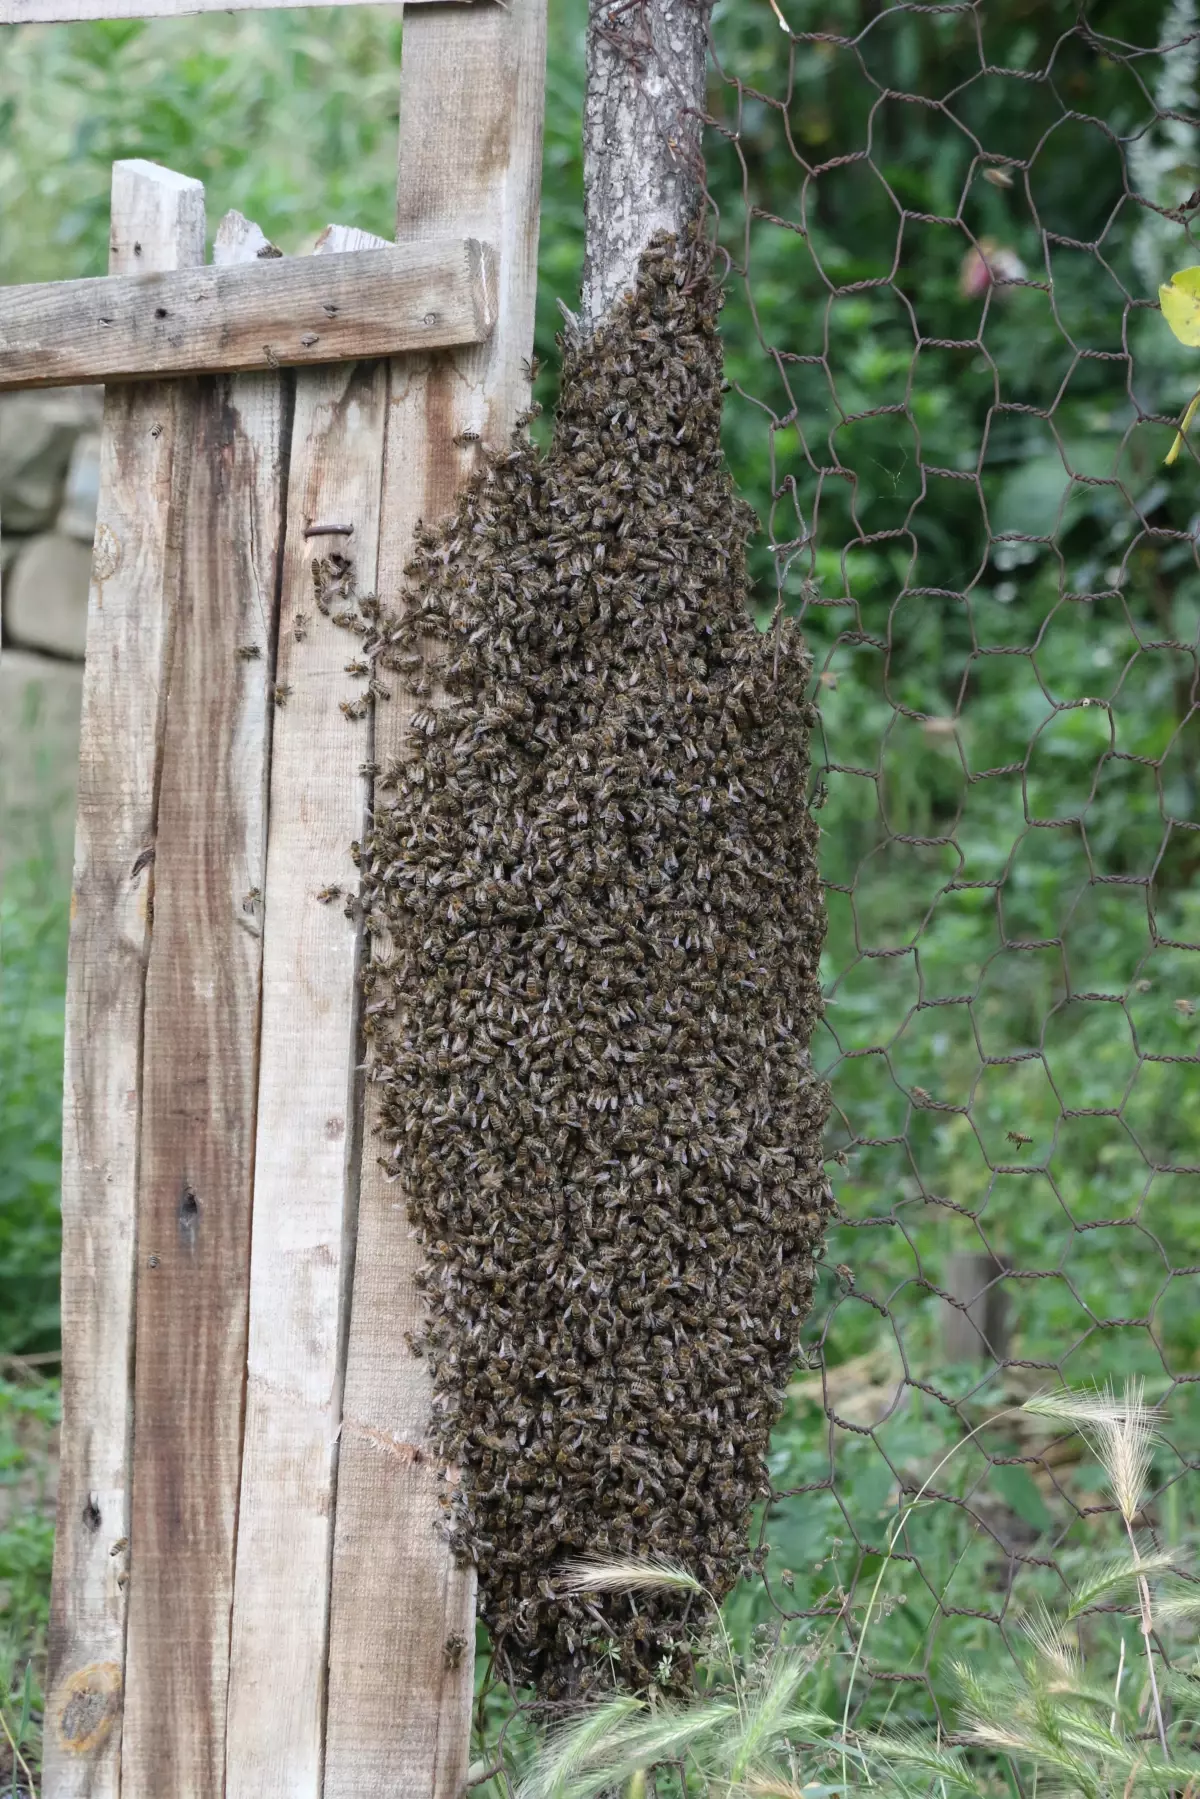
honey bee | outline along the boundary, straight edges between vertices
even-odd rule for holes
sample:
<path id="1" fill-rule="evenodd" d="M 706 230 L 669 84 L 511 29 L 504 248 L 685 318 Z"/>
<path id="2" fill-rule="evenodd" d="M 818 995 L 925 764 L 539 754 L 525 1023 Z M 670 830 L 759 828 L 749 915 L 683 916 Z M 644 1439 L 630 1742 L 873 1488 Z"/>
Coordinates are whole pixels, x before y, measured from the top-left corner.
<path id="1" fill-rule="evenodd" d="M 332 552 L 324 557 L 314 558 L 311 567 L 315 602 L 319 610 L 328 615 L 337 601 L 348 602 L 354 599 L 354 574 L 352 560 L 337 552 Z"/>
<path id="2" fill-rule="evenodd" d="M 262 653 L 260 645 L 252 642 L 237 646 L 236 655 L 239 660 L 248 661 L 259 659 Z"/>
<path id="3" fill-rule="evenodd" d="M 284 707 L 293 690 L 290 684 L 278 682 L 274 684 L 273 694 L 275 706 L 279 708 Z"/>

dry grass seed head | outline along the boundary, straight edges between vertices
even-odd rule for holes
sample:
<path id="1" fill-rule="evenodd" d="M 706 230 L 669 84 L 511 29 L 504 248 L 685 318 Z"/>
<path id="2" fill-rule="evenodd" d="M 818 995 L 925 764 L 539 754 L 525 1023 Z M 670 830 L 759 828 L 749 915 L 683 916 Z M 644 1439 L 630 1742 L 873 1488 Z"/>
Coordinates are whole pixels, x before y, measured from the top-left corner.
<path id="1" fill-rule="evenodd" d="M 1144 1383 L 1140 1378 L 1127 1381 L 1119 1395 L 1108 1381 L 1102 1389 L 1066 1390 L 1033 1398 L 1022 1409 L 1035 1415 L 1058 1419 L 1079 1431 L 1100 1461 L 1123 1518 L 1130 1526 L 1139 1512 L 1148 1483 L 1155 1445 L 1160 1440 L 1160 1409 L 1146 1404 Z"/>

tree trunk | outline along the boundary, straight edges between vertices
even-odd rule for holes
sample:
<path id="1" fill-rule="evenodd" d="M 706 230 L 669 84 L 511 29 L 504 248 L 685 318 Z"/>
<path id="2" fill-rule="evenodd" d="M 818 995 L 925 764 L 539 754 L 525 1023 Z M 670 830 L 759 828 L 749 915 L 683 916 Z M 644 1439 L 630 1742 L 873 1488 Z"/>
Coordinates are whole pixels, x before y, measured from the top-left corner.
<path id="1" fill-rule="evenodd" d="M 582 329 L 592 332 L 623 294 L 635 284 L 639 256 L 656 232 L 683 233 L 696 212 L 702 185 L 701 119 L 705 109 L 707 26 L 713 0 L 590 0 L 587 42 L 587 79 L 583 124 L 583 155 L 586 235 L 582 290 Z"/>

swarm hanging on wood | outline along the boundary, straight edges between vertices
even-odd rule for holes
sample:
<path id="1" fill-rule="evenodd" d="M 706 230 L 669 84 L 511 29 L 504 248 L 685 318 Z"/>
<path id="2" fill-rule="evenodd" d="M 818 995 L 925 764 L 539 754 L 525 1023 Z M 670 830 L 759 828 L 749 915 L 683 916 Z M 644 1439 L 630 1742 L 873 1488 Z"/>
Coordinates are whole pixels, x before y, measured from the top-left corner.
<path id="1" fill-rule="evenodd" d="M 446 1499 L 455 1545 L 478 1562 L 481 1613 L 514 1673 L 553 1697 L 609 1678 L 614 1652 L 622 1681 L 644 1686 L 686 1625 L 680 1594 L 562 1598 L 554 1574 L 565 1560 L 594 1554 L 677 1557 L 720 1595 L 746 1566 L 749 1510 L 765 1489 L 764 1456 L 812 1296 L 812 1262 L 830 1203 L 819 1144 L 829 1100 L 809 1061 L 823 932 L 814 825 L 805 806 L 811 663 L 794 628 L 761 635 L 748 614 L 745 545 L 755 518 L 735 496 L 721 457 L 719 295 L 705 276 L 688 281 L 669 237 L 643 255 L 637 287 L 594 336 L 566 347 L 554 444 L 544 458 L 525 442 L 481 468 L 449 522 L 420 532 L 409 615 L 380 625 L 375 661 L 403 672 L 420 698 L 411 759 L 383 775 L 359 865 L 375 954 L 368 977 L 374 1079 L 382 1085 L 385 1144 L 427 1251 L 428 1331 L 439 1452 L 462 1472 Z"/>

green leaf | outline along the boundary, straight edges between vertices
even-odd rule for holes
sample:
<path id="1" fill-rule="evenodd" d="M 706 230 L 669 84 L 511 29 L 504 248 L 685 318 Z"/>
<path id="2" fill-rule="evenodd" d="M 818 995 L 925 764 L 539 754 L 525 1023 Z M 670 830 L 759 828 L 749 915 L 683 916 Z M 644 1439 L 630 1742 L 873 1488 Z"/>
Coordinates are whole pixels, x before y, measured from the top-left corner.
<path id="1" fill-rule="evenodd" d="M 999 1464 L 993 1468 L 992 1485 L 999 1492 L 1016 1516 L 1041 1533 L 1053 1528 L 1054 1518 L 1027 1469 L 1021 1466 Z"/>
<path id="2" fill-rule="evenodd" d="M 21 1713 L 17 1733 L 17 1744 L 23 1744 L 27 1739 L 33 1704 L 33 1669 L 32 1662 L 26 1662 L 24 1673 Z"/>

